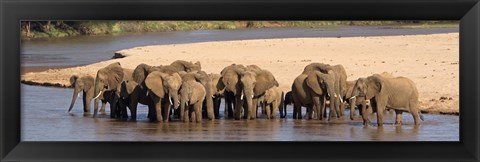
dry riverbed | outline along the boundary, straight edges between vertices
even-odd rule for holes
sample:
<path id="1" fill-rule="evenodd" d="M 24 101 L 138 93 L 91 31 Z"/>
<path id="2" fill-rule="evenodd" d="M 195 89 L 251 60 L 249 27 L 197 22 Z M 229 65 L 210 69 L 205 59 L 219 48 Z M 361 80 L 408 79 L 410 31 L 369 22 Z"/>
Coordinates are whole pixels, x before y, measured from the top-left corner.
<path id="1" fill-rule="evenodd" d="M 57 69 L 51 69 L 44 71 L 31 71 L 23 68 L 21 82 L 27 84 L 62 87 L 70 87 L 69 79 L 71 75 L 95 75 L 97 70 L 113 62 L 120 62 L 123 67 L 132 69 L 141 63 L 156 65 L 169 64 L 176 60 L 201 61 L 202 69 L 209 73 L 219 73 L 224 67 L 233 63 L 242 64 L 255 64 L 272 72 L 284 90 L 289 91 L 294 78 L 300 74 L 305 66 L 313 62 L 319 62 L 331 64 L 342 64 L 346 69 L 349 80 L 353 80 L 376 73 L 388 72 L 396 76 L 406 76 L 415 82 L 420 93 L 421 110 L 425 113 L 459 114 L 459 33 L 450 33 L 448 34 L 414 35 L 406 36 L 354 37 L 328 38 L 304 38 L 270 39 L 213 42 L 167 45 L 162 45 L 139 47 L 118 51 L 117 55 L 124 57 L 83 66 Z"/>

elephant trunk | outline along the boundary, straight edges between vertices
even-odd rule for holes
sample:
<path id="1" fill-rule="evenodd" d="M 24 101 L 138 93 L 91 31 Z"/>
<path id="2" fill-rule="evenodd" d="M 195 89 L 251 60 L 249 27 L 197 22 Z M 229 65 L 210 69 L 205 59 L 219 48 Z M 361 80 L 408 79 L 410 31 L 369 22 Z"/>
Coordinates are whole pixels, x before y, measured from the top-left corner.
<path id="1" fill-rule="evenodd" d="M 68 110 L 69 113 L 71 111 L 73 107 L 77 97 L 78 97 L 78 93 L 81 91 L 79 89 L 75 88 L 73 94 L 70 106 Z"/>
<path id="2" fill-rule="evenodd" d="M 334 90 L 334 86 L 332 86 L 328 85 L 327 88 L 327 92 L 330 96 L 330 112 L 331 116 L 330 114 L 331 118 L 332 116 L 336 118 L 339 112 L 337 112 L 338 108 L 337 110 L 338 107 L 337 102 L 338 104 L 338 99 L 339 95 L 335 93 L 336 91 Z"/>
<path id="3" fill-rule="evenodd" d="M 214 107 L 213 100 L 213 95 L 209 89 L 211 88 L 209 86 L 206 92 L 206 97 L 205 95 L 206 101 L 207 111 L 208 117 L 211 121 L 212 120 L 215 118 L 213 108 Z"/>
<path id="4" fill-rule="evenodd" d="M 188 119 L 188 114 L 189 113 L 185 114 L 185 111 L 188 110 L 188 101 L 187 94 L 180 94 L 181 99 L 180 100 L 180 119 L 184 121 L 187 116 Z"/>
<path id="5" fill-rule="evenodd" d="M 353 120 L 354 120 L 355 113 L 356 101 L 356 96 L 352 96 L 354 97 L 349 98 L 350 112 L 350 119 Z M 358 110 L 361 111 L 363 110 Z"/>
<path id="6" fill-rule="evenodd" d="M 256 116 L 257 110 L 256 112 L 258 104 L 259 103 L 253 103 L 253 92 L 251 95 L 248 91 L 244 91 L 245 95 L 245 98 L 247 106 L 247 111 L 244 112 L 247 113 L 247 119 L 252 119 Z"/>
<path id="7" fill-rule="evenodd" d="M 178 93 L 174 93 L 169 97 L 171 98 L 173 98 L 169 100 L 172 100 L 173 99 L 172 103 L 173 101 L 173 107 L 174 109 L 178 109 L 179 105 L 180 102 Z"/>

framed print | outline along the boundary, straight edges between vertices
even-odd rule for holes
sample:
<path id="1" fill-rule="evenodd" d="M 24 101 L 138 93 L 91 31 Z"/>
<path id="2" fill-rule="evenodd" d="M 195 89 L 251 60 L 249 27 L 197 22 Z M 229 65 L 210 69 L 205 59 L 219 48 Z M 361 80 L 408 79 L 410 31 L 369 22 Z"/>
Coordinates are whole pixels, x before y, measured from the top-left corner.
<path id="1" fill-rule="evenodd" d="M 113 161 L 173 160 L 178 161 L 298 161 L 392 161 L 432 160 L 437 161 L 478 161 L 478 73 L 479 7 L 477 1 L 357 1 L 308 1 L 74 1 L 1 1 L 1 8 L 1 113 L 1 159 L 5 161 L 55 160 L 68 161 L 98 160 Z"/>

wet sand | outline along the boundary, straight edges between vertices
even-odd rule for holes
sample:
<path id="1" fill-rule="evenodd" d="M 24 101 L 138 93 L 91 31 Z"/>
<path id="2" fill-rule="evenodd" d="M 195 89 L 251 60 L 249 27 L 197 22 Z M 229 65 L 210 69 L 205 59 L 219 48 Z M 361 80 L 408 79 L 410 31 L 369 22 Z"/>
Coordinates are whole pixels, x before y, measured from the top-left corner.
<path id="1" fill-rule="evenodd" d="M 41 72 L 34 72 L 22 74 L 22 82 L 28 84 L 64 87 L 69 87 L 69 78 L 72 74 L 83 75 L 95 75 L 97 70 L 111 63 L 119 61 L 126 68 L 132 68 L 141 63 L 146 63 L 152 65 L 160 65 L 169 64 L 175 60 L 200 61 L 203 69 L 208 73 L 219 73 L 224 67 L 233 63 L 242 64 L 255 64 L 273 73 L 284 91 L 289 91 L 291 84 L 296 76 L 301 73 L 303 67 L 313 62 L 319 62 L 331 64 L 342 64 L 346 69 L 349 81 L 376 73 L 388 72 L 396 76 L 406 76 L 415 82 L 420 93 L 421 110 L 425 113 L 459 114 L 459 44 L 458 33 L 442 34 L 393 36 L 384 36 L 336 38 L 297 38 L 275 39 L 244 40 L 165 45 L 137 47 L 116 52 L 127 57 L 110 60 L 83 66 L 61 69 L 53 69 Z"/>

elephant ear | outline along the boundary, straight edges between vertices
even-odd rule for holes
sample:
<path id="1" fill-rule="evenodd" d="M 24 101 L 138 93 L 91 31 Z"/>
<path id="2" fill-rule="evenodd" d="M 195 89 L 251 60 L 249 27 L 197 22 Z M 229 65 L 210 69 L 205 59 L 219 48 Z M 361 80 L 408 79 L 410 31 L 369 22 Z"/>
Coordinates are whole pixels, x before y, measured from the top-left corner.
<path id="1" fill-rule="evenodd" d="M 206 72 L 202 71 L 201 71 L 197 73 L 195 73 L 195 77 L 196 81 L 201 82 L 203 84 L 207 84 L 207 83 L 209 79 L 208 74 Z"/>
<path id="2" fill-rule="evenodd" d="M 254 90 L 255 95 L 259 95 L 264 93 L 265 92 L 269 89 L 274 87 L 274 86 L 278 85 L 278 81 L 277 83 L 272 73 L 266 70 L 262 70 L 255 74 L 255 81 L 256 79 Z"/>
<path id="3" fill-rule="evenodd" d="M 94 87 L 94 78 L 91 76 L 86 76 L 82 77 L 82 80 L 84 84 L 84 88 L 86 92 L 87 91 Z"/>
<path id="4" fill-rule="evenodd" d="M 69 78 L 71 79 L 69 80 L 72 87 L 74 87 L 76 82 L 78 78 L 78 76 L 77 75 L 73 75 Z"/>
<path id="5" fill-rule="evenodd" d="M 383 79 L 382 79 L 378 76 L 374 75 L 367 78 L 367 87 L 366 98 L 369 99 L 373 98 L 373 97 L 381 92 L 383 87 L 384 87 Z"/>
<path id="6" fill-rule="evenodd" d="M 108 84 L 110 90 L 119 88 L 118 86 L 120 85 L 123 80 L 124 76 L 123 68 L 121 66 L 119 62 L 116 62 L 109 65 L 103 69 L 101 69 L 103 74 L 106 76 L 108 76 L 107 80 Z"/>
<path id="7" fill-rule="evenodd" d="M 317 71 L 312 72 L 308 73 L 308 75 L 306 79 L 307 86 L 311 88 L 316 94 L 323 94 L 323 91 L 322 90 L 319 82 L 317 73 L 321 73 Z"/>
<path id="8" fill-rule="evenodd" d="M 195 65 L 199 68 L 196 70 L 200 71 L 201 69 L 201 63 L 198 61 L 193 64 Z"/>
<path id="9" fill-rule="evenodd" d="M 161 77 L 162 73 L 157 71 L 154 71 L 147 76 L 145 80 L 145 83 L 148 89 L 156 95 L 162 98 L 164 97 L 165 92 L 163 86 L 163 82 Z"/>
<path id="10" fill-rule="evenodd" d="M 134 81 L 138 83 L 143 83 L 145 79 L 148 74 L 151 67 L 152 66 L 143 63 L 141 64 L 139 64 L 134 70 L 132 76 Z"/>
<path id="11" fill-rule="evenodd" d="M 216 83 L 213 84 L 216 85 L 216 89 L 219 90 L 224 90 L 225 89 L 225 85 L 222 80 L 222 77 L 220 77 Z"/>

